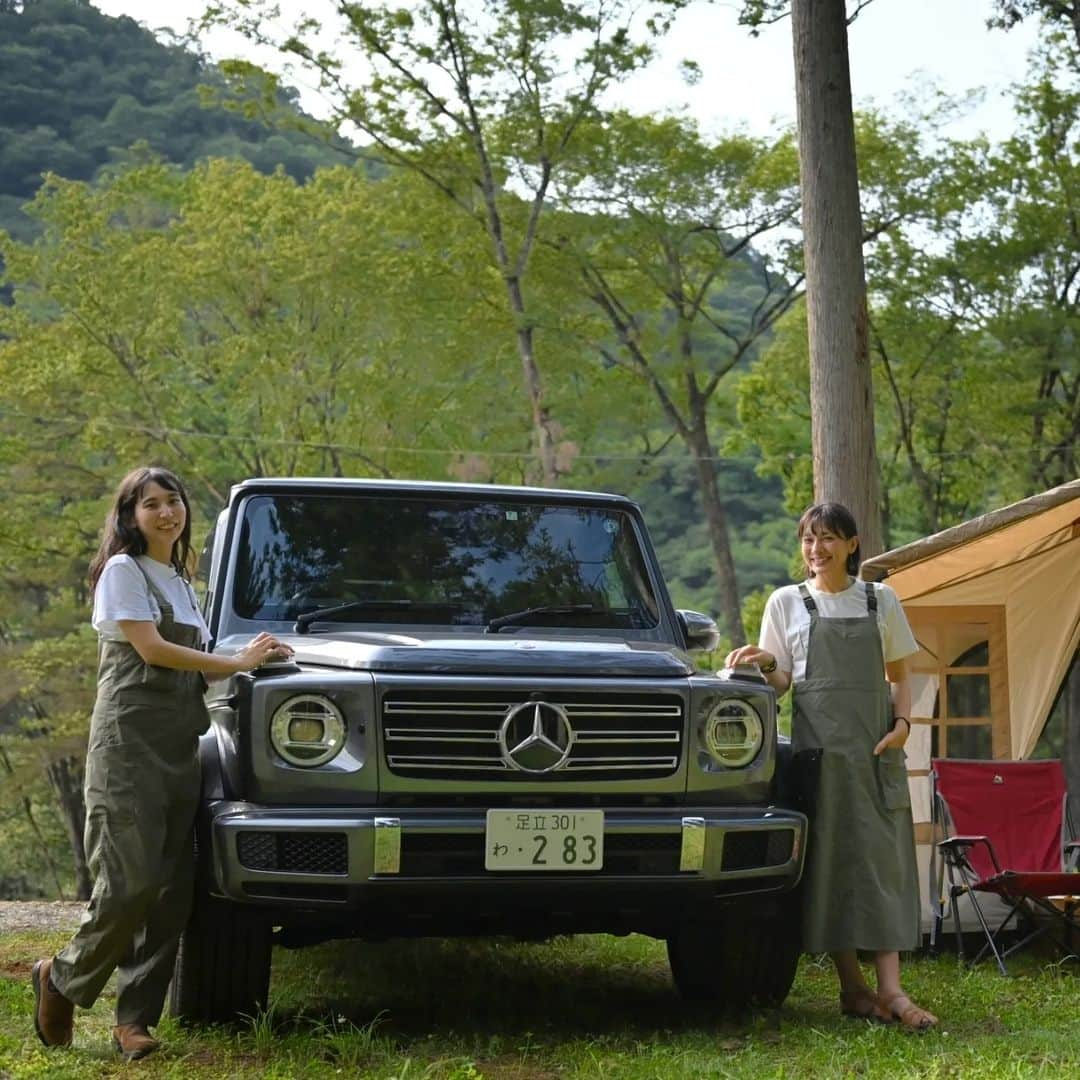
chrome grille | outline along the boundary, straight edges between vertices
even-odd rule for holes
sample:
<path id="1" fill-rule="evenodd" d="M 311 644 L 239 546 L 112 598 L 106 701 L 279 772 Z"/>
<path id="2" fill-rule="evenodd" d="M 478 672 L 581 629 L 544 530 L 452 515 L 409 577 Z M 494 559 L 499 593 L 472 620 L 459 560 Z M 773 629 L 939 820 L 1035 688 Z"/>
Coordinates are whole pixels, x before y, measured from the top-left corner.
<path id="1" fill-rule="evenodd" d="M 382 728 L 387 765 L 395 775 L 435 779 L 473 779 L 546 782 L 576 778 L 624 780 L 667 776 L 678 770 L 683 730 L 683 702 L 677 695 L 634 693 L 622 695 L 568 691 L 525 694 L 501 691 L 401 691 L 388 694 L 382 705 Z M 542 775 L 520 771 L 502 759 L 499 731 L 511 710 L 536 699 L 558 706 L 565 712 L 572 731 L 569 754 L 561 769 Z"/>

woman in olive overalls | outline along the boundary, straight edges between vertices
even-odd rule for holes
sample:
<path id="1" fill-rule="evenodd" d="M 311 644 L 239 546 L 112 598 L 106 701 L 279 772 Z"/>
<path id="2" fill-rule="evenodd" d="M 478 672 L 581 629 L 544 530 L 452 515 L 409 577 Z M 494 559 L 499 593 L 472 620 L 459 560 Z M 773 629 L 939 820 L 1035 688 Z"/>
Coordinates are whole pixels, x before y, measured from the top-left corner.
<path id="1" fill-rule="evenodd" d="M 919 650 L 895 593 L 886 586 L 856 581 L 860 548 L 854 519 L 843 505 L 828 503 L 812 506 L 802 515 L 798 531 L 808 581 L 776 590 L 768 600 L 758 646 L 745 645 L 729 654 L 726 664 L 755 663 L 779 695 L 793 685 L 793 763 L 811 821 L 804 880 L 803 951 L 831 953 L 840 979 L 842 1013 L 923 1031 L 937 1024 L 937 1017 L 912 1002 L 900 985 L 899 951 L 917 948 L 920 940 L 920 911 L 913 829 L 903 747 L 909 733 L 910 686 L 905 658 Z M 874 952 L 877 981 L 876 993 L 865 981 L 858 960 L 858 950 Z"/>
<path id="2" fill-rule="evenodd" d="M 74 1004 L 91 1007 L 114 969 L 118 971 L 114 1046 L 127 1059 L 142 1057 L 159 1046 L 147 1030 L 160 1018 L 180 935 L 188 917 L 193 888 L 192 830 L 200 786 L 197 739 L 209 724 L 203 698 L 205 675 L 220 677 L 254 667 L 289 650 L 267 634 L 260 634 L 235 656 L 214 656 L 204 651 L 209 636 L 186 576 L 190 547 L 189 501 L 178 478 L 163 468 L 139 468 L 122 480 L 89 575 L 95 598 L 94 624 L 99 633 L 98 683 L 87 752 L 85 848 L 95 887 L 78 931 L 60 954 L 34 964 L 35 1029 L 46 1046 L 71 1044 Z"/>

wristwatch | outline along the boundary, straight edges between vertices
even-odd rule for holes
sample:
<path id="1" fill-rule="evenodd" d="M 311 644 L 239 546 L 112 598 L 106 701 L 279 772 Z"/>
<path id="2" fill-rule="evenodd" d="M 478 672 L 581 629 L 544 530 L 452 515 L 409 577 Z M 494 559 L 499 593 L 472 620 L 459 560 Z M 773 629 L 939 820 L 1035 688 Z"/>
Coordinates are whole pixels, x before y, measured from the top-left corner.
<path id="1" fill-rule="evenodd" d="M 759 665 L 759 670 L 764 675 L 772 674 L 777 668 L 777 660 L 774 656 L 771 661 L 764 665 Z"/>

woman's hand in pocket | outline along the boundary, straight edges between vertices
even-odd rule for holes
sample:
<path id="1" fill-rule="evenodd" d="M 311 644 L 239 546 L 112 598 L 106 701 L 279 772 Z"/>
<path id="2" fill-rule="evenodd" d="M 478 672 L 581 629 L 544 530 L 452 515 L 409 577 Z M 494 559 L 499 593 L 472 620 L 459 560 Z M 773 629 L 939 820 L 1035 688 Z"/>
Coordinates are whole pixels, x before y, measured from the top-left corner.
<path id="1" fill-rule="evenodd" d="M 906 724 L 901 720 L 897 720 L 892 728 L 876 745 L 873 751 L 874 756 L 878 756 L 889 748 L 903 749 L 908 737 L 909 730 Z"/>

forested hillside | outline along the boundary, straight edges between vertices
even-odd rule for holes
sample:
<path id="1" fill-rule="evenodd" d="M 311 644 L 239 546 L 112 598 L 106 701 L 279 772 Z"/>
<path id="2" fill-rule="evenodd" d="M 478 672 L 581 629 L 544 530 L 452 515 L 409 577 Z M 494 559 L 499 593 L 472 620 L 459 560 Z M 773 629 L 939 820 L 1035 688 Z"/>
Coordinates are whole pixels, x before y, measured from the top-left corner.
<path id="1" fill-rule="evenodd" d="M 220 108 L 203 108 L 199 85 L 223 88 L 223 79 L 200 56 L 179 44 L 160 40 L 129 17 L 112 18 L 101 13 L 87 0 L 0 0 L 0 227 L 23 237 L 33 228 L 18 208 L 34 196 L 46 171 L 72 179 L 93 180 L 103 169 L 153 155 L 185 167 L 208 156 L 241 157 L 268 173 L 280 166 L 297 179 L 308 178 L 317 166 L 349 160 L 341 151 L 287 128 L 271 132 L 257 120 Z M 295 96 L 283 90 L 278 100 L 283 116 L 295 110 Z"/>

